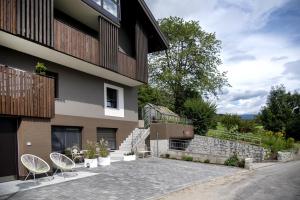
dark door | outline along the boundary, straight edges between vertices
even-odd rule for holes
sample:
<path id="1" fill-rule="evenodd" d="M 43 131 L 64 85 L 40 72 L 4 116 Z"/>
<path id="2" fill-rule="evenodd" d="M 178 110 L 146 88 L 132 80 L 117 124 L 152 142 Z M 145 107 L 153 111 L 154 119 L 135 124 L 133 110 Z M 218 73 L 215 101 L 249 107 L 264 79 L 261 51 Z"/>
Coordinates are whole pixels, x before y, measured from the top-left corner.
<path id="1" fill-rule="evenodd" d="M 112 150 L 115 150 L 116 148 L 116 133 L 117 129 L 109 128 L 98 128 L 97 131 L 97 141 L 100 141 L 102 138 L 108 142 L 108 148 Z"/>
<path id="2" fill-rule="evenodd" d="M 17 174 L 17 119 L 5 118 L 0 118 L 0 155 L 1 163 L 0 178 L 0 182 L 15 179 Z"/>

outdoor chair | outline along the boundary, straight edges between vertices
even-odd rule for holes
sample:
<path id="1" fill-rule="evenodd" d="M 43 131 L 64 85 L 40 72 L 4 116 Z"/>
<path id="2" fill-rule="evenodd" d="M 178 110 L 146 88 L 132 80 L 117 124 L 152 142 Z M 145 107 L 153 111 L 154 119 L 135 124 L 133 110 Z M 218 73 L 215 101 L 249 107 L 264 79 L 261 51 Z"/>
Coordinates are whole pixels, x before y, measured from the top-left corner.
<path id="1" fill-rule="evenodd" d="M 56 169 L 56 170 L 53 175 L 53 176 L 58 172 L 56 171 L 60 170 L 64 178 L 64 172 L 69 171 L 73 171 L 73 170 L 75 167 L 75 163 L 68 157 L 62 154 L 55 152 L 50 154 L 50 158 L 53 164 Z"/>
<path id="2" fill-rule="evenodd" d="M 138 155 L 142 155 L 142 158 L 145 158 L 146 155 L 151 155 L 151 152 L 148 148 L 146 144 L 141 144 L 139 145 L 138 145 L 137 149 L 137 153 Z"/>
<path id="3" fill-rule="evenodd" d="M 48 176 L 47 172 L 49 172 L 50 168 L 50 166 L 42 159 L 34 155 L 29 154 L 25 154 L 21 156 L 21 161 L 25 168 L 29 171 L 25 179 L 26 181 L 30 174 L 32 174 L 35 181 L 35 176 L 38 174 L 46 174 L 48 178 Z"/>

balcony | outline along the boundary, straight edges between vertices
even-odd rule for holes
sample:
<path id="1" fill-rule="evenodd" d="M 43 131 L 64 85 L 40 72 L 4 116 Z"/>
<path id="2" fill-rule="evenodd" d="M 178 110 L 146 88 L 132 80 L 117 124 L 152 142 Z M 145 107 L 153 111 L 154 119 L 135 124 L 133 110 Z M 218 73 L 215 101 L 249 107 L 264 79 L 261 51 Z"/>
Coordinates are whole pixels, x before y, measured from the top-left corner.
<path id="1" fill-rule="evenodd" d="M 99 65 L 99 40 L 96 38 L 87 34 L 68 25 L 56 19 L 54 19 L 54 49 L 80 59 L 96 65 Z"/>
<path id="2" fill-rule="evenodd" d="M 133 79 L 136 79 L 137 69 L 136 64 L 136 60 L 133 58 L 119 51 L 118 54 L 118 73 L 119 73 Z"/>
<path id="3" fill-rule="evenodd" d="M 0 65 L 0 115 L 17 116 L 21 116 L 43 118 L 50 118 L 54 117 L 54 79 L 23 71 L 12 68 L 2 65 Z"/>

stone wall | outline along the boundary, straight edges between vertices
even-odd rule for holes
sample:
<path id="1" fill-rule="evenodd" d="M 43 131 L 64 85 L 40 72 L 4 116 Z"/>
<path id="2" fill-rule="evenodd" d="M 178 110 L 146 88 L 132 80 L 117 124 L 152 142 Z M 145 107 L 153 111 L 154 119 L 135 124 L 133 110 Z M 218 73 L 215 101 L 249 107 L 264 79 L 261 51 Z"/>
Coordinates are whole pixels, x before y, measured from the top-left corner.
<path id="1" fill-rule="evenodd" d="M 169 140 L 151 140 L 151 147 L 152 155 L 157 156 L 157 155 L 170 154 L 171 157 L 180 158 L 183 156 L 192 156 L 196 160 L 203 161 L 208 160 L 212 163 L 224 164 L 225 160 L 226 160 L 236 152 L 240 158 L 253 158 L 254 161 L 257 162 L 264 160 L 265 151 L 262 147 L 251 145 L 246 143 L 242 143 L 209 137 L 195 135 L 194 139 L 190 141 L 188 147 L 185 151 L 173 150 L 169 150 Z M 158 154 L 156 153 L 158 148 Z"/>
<path id="2" fill-rule="evenodd" d="M 277 155 L 277 160 L 283 162 L 291 161 L 294 160 L 294 156 L 295 156 L 294 152 L 281 152 L 279 151 Z"/>
<path id="3" fill-rule="evenodd" d="M 196 154 L 212 155 L 214 156 L 229 157 L 235 153 L 237 153 L 240 158 L 253 158 L 255 162 L 262 161 L 264 158 L 264 150 L 262 147 L 251 145 L 246 143 L 242 143 L 233 141 L 223 140 L 215 138 L 195 135 L 194 139 L 192 140 L 191 141 L 187 149 L 186 148 L 186 152 Z"/>

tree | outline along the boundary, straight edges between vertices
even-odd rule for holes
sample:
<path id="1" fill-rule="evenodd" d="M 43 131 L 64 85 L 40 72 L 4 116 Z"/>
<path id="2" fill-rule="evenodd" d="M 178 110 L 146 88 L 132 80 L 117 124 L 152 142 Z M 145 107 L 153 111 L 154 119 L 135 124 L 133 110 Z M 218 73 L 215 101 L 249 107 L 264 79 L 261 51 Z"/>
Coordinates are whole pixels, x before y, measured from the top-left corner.
<path id="1" fill-rule="evenodd" d="M 165 92 L 162 91 L 158 88 L 151 87 L 150 85 L 142 85 L 144 86 L 140 86 L 138 90 L 138 105 L 140 109 L 144 107 L 147 103 L 151 103 L 157 105 L 168 107 L 171 109 L 172 109 L 173 100 L 172 97 Z"/>
<path id="2" fill-rule="evenodd" d="M 282 84 L 281 86 L 273 87 L 272 88 L 268 97 L 266 106 L 262 108 L 260 115 L 260 119 L 265 129 L 275 132 L 285 132 L 287 136 L 294 137 L 295 139 L 299 138 L 300 133 L 296 131 L 299 130 L 299 115 L 293 112 L 296 107 L 300 105 L 300 95 L 296 92 L 293 94 L 286 91 L 285 87 Z"/>
<path id="3" fill-rule="evenodd" d="M 193 125 L 195 130 L 195 134 L 204 135 L 207 133 L 208 129 L 212 127 L 213 126 L 215 121 L 214 119 L 216 116 L 216 105 L 212 103 L 206 102 L 203 100 L 199 98 L 195 98 L 193 99 L 188 99 L 184 104 L 184 112 L 187 118 L 191 119 L 193 121 Z"/>
<path id="4" fill-rule="evenodd" d="M 230 131 L 235 128 L 238 128 L 238 126 L 240 123 L 241 119 L 238 115 L 230 114 L 226 114 L 222 116 L 220 120 L 221 124 L 225 127 L 227 131 Z"/>
<path id="5" fill-rule="evenodd" d="M 216 37 L 214 33 L 208 33 L 203 30 L 202 29 L 197 21 L 184 21 L 183 19 L 176 17 L 171 17 L 160 20 L 160 27 L 162 31 L 169 40 L 169 49 L 149 56 L 150 82 L 152 85 L 168 92 L 174 101 L 174 109 L 177 114 L 182 114 L 184 102 L 189 98 L 210 94 L 217 95 L 217 92 L 224 86 L 228 85 L 226 74 L 225 72 L 219 72 L 217 68 L 221 63 L 220 55 L 221 43 Z"/>

